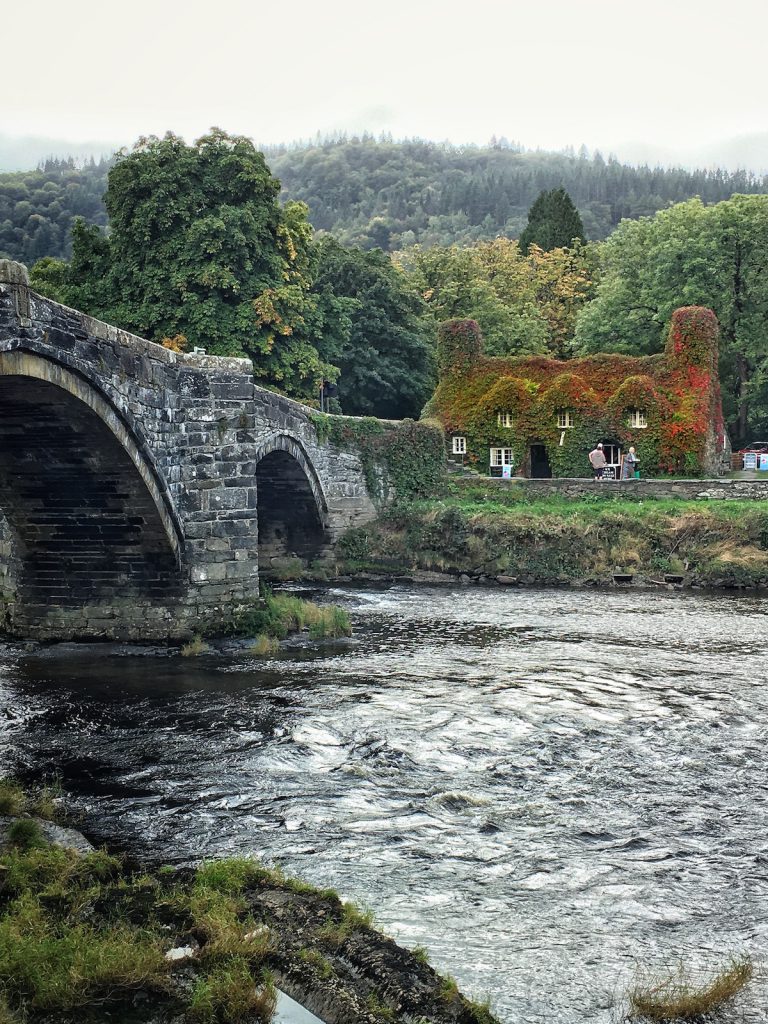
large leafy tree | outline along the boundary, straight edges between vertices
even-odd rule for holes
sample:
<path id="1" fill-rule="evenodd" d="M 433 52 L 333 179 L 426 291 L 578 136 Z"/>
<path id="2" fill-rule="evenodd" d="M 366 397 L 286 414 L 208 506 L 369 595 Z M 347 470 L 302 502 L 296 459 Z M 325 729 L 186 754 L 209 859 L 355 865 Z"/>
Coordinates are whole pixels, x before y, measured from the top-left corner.
<path id="1" fill-rule="evenodd" d="M 544 251 L 572 246 L 574 239 L 585 240 L 584 227 L 581 218 L 568 193 L 562 188 L 541 192 L 531 207 L 528 214 L 528 222 L 520 237 L 519 243 L 522 254 L 527 254 L 531 245 L 535 244 Z"/>
<path id="2" fill-rule="evenodd" d="M 219 355 L 247 355 L 253 359 L 257 377 L 294 395 L 313 394 L 318 380 L 335 372 L 323 363 L 312 341 L 320 315 L 310 293 L 311 231 L 303 204 L 293 203 L 281 208 L 277 198 L 281 187 L 250 140 L 214 129 L 191 146 L 175 135 L 141 139 L 130 153 L 120 155 L 109 173 L 106 204 L 110 220 L 110 233 L 81 225 L 73 231 L 73 251 L 67 279 L 62 287 L 60 268 L 50 264 L 43 268 L 43 279 L 52 282 L 57 295 L 88 312 L 154 339 L 182 335 L 191 343 Z"/>
<path id="3" fill-rule="evenodd" d="M 339 368 L 339 401 L 344 412 L 350 414 L 375 414 L 386 418 L 417 417 L 434 386 L 432 326 L 425 318 L 422 303 L 403 274 L 385 253 L 377 249 L 367 251 L 343 246 L 328 235 L 318 243 L 313 295 L 323 316 L 318 341 L 322 357 Z"/>
<path id="4" fill-rule="evenodd" d="M 494 355 L 551 354 L 561 358 L 570 354 L 577 313 L 591 296 L 596 259 L 593 247 L 579 245 L 546 252 L 534 244 L 526 257 L 516 242 L 504 237 L 467 247 L 435 247 L 426 251 L 416 247 L 398 257 L 423 297 L 427 307 L 437 323 L 450 319 L 474 319 L 481 325 L 486 353 Z"/>
<path id="5" fill-rule="evenodd" d="M 695 304 L 712 307 L 721 324 L 721 376 L 724 386 L 724 403 L 732 439 L 739 443 L 768 430 L 768 196 L 735 195 L 730 199 L 707 207 L 697 198 L 638 221 L 624 221 L 603 247 L 603 276 L 595 298 L 580 314 L 575 342 L 580 351 L 612 351 L 652 353 L 662 349 L 672 311 L 679 306 Z"/>

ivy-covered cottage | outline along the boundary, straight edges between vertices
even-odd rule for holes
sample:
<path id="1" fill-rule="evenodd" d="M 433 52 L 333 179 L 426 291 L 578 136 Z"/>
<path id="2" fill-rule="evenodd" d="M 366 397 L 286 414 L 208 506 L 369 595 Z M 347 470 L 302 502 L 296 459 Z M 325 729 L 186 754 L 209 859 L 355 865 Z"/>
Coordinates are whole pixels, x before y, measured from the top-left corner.
<path id="1" fill-rule="evenodd" d="M 642 357 L 602 353 L 560 362 L 543 356 L 498 358 L 484 356 L 478 324 L 470 320 L 449 321 L 441 326 L 438 341 L 439 384 L 426 412 L 441 421 L 447 433 L 449 456 L 493 475 L 580 477 L 591 475 L 587 454 L 601 441 L 608 463 L 606 477 L 618 476 L 622 455 L 634 446 L 644 474 L 720 475 L 729 464 L 730 448 L 724 428 L 717 369 L 718 323 L 711 309 L 687 306 L 674 312 L 664 353 Z"/>

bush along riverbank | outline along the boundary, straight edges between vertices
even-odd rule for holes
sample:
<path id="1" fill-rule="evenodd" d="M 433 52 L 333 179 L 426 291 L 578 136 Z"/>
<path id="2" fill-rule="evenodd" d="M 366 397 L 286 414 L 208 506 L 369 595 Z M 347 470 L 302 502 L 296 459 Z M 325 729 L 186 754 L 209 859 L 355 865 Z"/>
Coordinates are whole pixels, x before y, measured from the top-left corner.
<path id="1" fill-rule="evenodd" d="M 488 583 L 532 585 L 661 585 L 712 588 L 768 588 L 768 509 L 759 501 L 636 500 L 599 494 L 578 498 L 534 498 L 521 489 L 502 490 L 489 482 L 461 479 L 446 483 L 439 497 L 400 503 L 385 511 L 375 522 L 348 532 L 339 542 L 335 572 L 342 576 L 378 575 L 430 579 L 451 578 Z"/>
<path id="2" fill-rule="evenodd" d="M 422 950 L 408 951 L 372 928 L 370 915 L 340 901 L 334 891 L 317 889 L 246 859 L 212 861 L 195 868 L 149 867 L 93 849 L 78 832 L 55 826 L 29 812 L 40 809 L 16 784 L 0 781 L 0 1023 L 8 1024 L 102 1024 L 106 1019 L 130 1024 L 265 1024 L 273 1018 L 278 986 L 329 1024 L 497 1024 L 487 1007 L 464 999 L 452 979 L 439 976 L 428 964 Z"/>

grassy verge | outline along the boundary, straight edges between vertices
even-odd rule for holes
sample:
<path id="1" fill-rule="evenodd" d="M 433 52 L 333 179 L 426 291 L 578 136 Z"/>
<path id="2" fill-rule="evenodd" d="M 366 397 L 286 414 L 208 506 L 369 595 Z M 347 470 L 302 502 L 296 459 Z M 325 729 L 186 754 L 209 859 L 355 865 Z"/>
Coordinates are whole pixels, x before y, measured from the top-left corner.
<path id="1" fill-rule="evenodd" d="M 583 498 L 535 498 L 523 489 L 500 490 L 482 482 L 464 481 L 448 484 L 441 495 L 433 499 L 400 504 L 386 511 L 377 522 L 349 532 L 340 543 L 341 570 L 371 569 L 395 572 L 415 569 L 517 577 L 527 581 L 553 582 L 610 579 L 615 572 L 627 572 L 657 579 L 668 573 L 685 575 L 689 582 L 705 586 L 768 586 L 768 513 L 761 502 L 737 501 L 634 500 L 597 493 Z"/>
<path id="2" fill-rule="evenodd" d="M 340 1016 L 351 1024 L 422 1019 L 441 1024 L 496 1024 L 486 1008 L 469 1003 L 453 987 L 448 999 L 441 978 L 418 956 L 413 956 L 371 928 L 371 915 L 342 902 L 332 890 L 319 890 L 245 858 L 213 861 L 194 869 L 161 868 L 151 872 L 99 850 L 85 856 L 44 842 L 38 832 L 26 829 L 0 849 L 0 1023 L 5 1024 L 51 1024 L 95 1024 L 104 1020 L 172 1019 L 184 1024 L 265 1024 L 272 1019 L 276 998 L 275 977 L 290 989 L 291 978 L 305 991 L 338 1001 Z M 1 783 L 2 791 L 17 794 L 17 786 Z"/>
<path id="3" fill-rule="evenodd" d="M 56 821 L 59 816 L 59 802 L 61 794 L 61 789 L 59 784 L 55 782 L 46 784 L 33 789 L 25 789 L 13 779 L 0 779 L 0 814 L 5 815 L 18 816 L 24 814 L 29 814 L 48 821 Z"/>

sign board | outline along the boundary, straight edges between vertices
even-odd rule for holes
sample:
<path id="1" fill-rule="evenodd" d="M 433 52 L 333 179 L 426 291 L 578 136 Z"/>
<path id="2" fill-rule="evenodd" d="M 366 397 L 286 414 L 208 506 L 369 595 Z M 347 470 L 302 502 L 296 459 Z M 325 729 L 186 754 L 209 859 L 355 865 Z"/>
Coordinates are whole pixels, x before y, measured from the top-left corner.
<path id="1" fill-rule="evenodd" d="M 508 464 L 502 466 L 502 478 L 508 479 L 512 477 L 512 471 L 513 467 Z M 768 463 L 766 467 L 768 470 Z"/>
<path id="2" fill-rule="evenodd" d="M 768 471 L 768 453 L 759 453 L 758 462 L 758 469 L 762 471 Z"/>
<path id="3" fill-rule="evenodd" d="M 744 457 L 743 466 L 744 470 L 755 470 L 757 467 L 757 453 L 753 452 L 745 452 Z"/>

